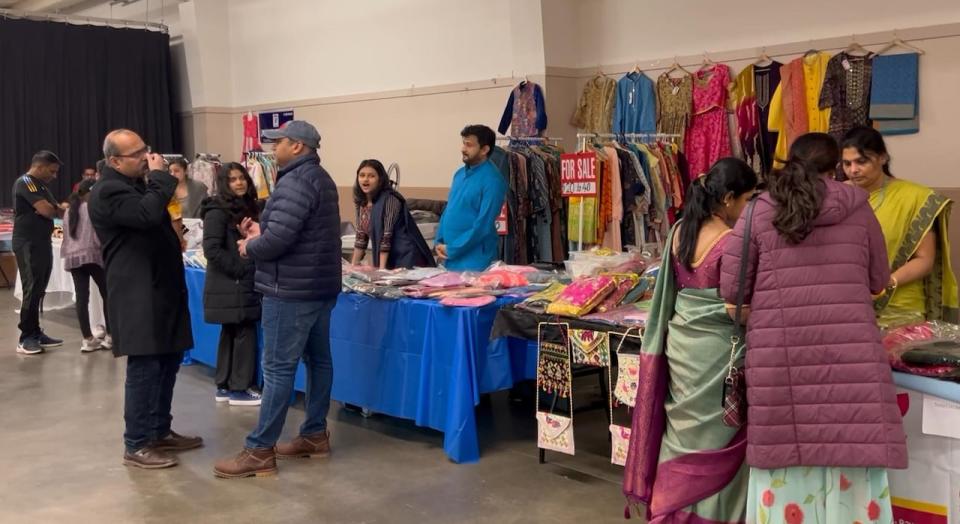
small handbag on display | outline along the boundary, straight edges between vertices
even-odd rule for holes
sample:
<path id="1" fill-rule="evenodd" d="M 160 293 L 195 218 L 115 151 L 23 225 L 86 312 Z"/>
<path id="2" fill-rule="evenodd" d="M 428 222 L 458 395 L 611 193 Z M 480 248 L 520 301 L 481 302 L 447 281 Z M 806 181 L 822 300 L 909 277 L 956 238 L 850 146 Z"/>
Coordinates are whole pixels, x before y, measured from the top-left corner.
<path id="1" fill-rule="evenodd" d="M 613 393 L 614 397 L 621 403 L 632 408 L 635 404 L 639 385 L 640 355 L 632 352 L 628 353 L 623 352 L 623 347 L 628 338 L 636 339 L 638 344 L 642 344 L 640 335 L 629 335 L 634 328 L 630 328 L 625 333 L 610 333 L 611 340 L 617 336 L 621 337 L 616 349 L 617 359 L 617 381 Z"/>
<path id="2" fill-rule="evenodd" d="M 742 359 L 737 359 L 737 353 L 745 339 L 742 315 L 744 303 L 748 262 L 750 251 L 752 217 L 756 202 L 753 198 L 747 205 L 740 263 L 739 279 L 734 320 L 734 329 L 730 340 L 731 350 L 727 376 L 724 378 L 722 399 L 723 415 L 723 423 L 730 427 L 741 427 L 747 422 L 747 402 L 744 363 Z"/>
<path id="3" fill-rule="evenodd" d="M 609 367 L 610 361 L 609 340 L 607 334 L 599 331 L 572 329 L 570 331 L 571 351 L 574 364 L 594 366 L 595 367 Z"/>
<path id="4" fill-rule="evenodd" d="M 571 455 L 575 455 L 575 446 L 573 430 L 573 424 L 572 413 L 570 417 L 548 413 L 537 412 L 538 432 L 538 447 L 542 449 L 550 450 Z"/>
<path id="5" fill-rule="evenodd" d="M 615 465 L 625 466 L 629 447 L 631 432 L 631 428 L 617 425 L 612 423 L 609 427 L 611 438 L 611 463 Z"/>

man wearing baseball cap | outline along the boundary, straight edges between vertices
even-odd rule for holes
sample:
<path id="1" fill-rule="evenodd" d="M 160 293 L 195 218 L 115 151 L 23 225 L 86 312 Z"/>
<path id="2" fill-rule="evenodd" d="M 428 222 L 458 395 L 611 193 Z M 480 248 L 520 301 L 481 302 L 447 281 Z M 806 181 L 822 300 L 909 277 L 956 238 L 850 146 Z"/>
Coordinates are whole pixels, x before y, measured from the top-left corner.
<path id="1" fill-rule="evenodd" d="M 42 353 L 44 349 L 62 345 L 62 340 L 52 338 L 43 332 L 40 325 L 40 307 L 52 270 L 53 261 L 51 236 L 54 228 L 54 219 L 63 216 L 63 211 L 47 185 L 56 179 L 62 163 L 54 152 L 43 150 L 33 156 L 29 171 L 17 179 L 13 187 L 15 215 L 12 241 L 23 291 L 19 328 L 21 332 L 17 352 L 21 354 L 32 355 Z"/>
<path id="2" fill-rule="evenodd" d="M 255 289 L 262 294 L 263 362 L 264 385 L 258 425 L 247 438 L 243 451 L 215 463 L 214 472 L 217 477 L 230 478 L 271 475 L 277 472 L 276 458 L 287 459 L 326 456 L 330 451 L 326 420 L 330 402 L 333 369 L 329 338 L 331 313 L 341 288 L 341 263 L 340 218 L 336 184 L 321 166 L 317 151 L 321 137 L 315 127 L 307 122 L 294 120 L 278 130 L 264 132 L 266 137 L 275 141 L 274 152 L 280 169 L 275 188 L 261 216 L 260 225 L 246 218 L 240 226 L 244 238 L 238 242 L 240 254 L 256 262 Z M 307 367 L 306 417 L 296 438 L 290 442 L 278 444 L 293 390 L 295 373 L 301 358 Z"/>

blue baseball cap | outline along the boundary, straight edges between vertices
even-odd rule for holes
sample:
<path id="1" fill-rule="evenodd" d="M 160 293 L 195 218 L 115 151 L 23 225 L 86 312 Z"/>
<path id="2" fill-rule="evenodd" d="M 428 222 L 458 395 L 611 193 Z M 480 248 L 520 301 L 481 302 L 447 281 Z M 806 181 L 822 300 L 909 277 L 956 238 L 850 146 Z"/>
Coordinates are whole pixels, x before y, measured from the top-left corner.
<path id="1" fill-rule="evenodd" d="M 267 138 L 273 140 L 278 140 L 282 138 L 287 138 L 301 143 L 313 149 L 318 149 L 321 137 L 316 128 L 311 124 L 305 121 L 298 120 L 294 120 L 287 123 L 277 130 L 267 130 L 263 131 L 263 135 Z"/>

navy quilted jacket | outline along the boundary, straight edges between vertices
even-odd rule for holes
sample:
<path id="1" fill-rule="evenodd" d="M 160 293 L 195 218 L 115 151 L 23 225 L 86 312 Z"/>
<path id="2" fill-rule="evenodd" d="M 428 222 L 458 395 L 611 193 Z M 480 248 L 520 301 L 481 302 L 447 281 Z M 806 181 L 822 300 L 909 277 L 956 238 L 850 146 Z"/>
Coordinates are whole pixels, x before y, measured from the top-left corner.
<path id="1" fill-rule="evenodd" d="M 341 256 L 340 219 L 337 188 L 331 177 L 320 165 L 319 157 L 314 153 L 297 158 L 279 172 L 276 186 L 261 216 L 261 236 L 247 243 L 247 255 L 256 262 L 255 289 L 265 296 L 286 300 L 312 301 L 335 298 L 341 289 Z"/>

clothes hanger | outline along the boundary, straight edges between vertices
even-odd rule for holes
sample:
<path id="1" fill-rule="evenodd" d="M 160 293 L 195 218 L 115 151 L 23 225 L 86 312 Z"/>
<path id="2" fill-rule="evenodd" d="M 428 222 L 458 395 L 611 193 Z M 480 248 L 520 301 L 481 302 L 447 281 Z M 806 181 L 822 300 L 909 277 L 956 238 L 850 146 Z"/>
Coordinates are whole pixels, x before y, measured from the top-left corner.
<path id="1" fill-rule="evenodd" d="M 908 43 L 900 38 L 895 29 L 893 40 L 880 50 L 876 52 L 876 55 L 880 55 L 898 47 L 915 52 L 920 55 L 925 54 L 925 51 Z"/>
<path id="2" fill-rule="evenodd" d="M 851 36 L 851 43 L 842 52 L 849 55 L 859 56 L 854 53 L 860 53 L 859 57 L 860 56 L 866 56 L 872 53 L 859 44 L 856 40 L 856 36 L 855 34 Z"/>
<path id="3" fill-rule="evenodd" d="M 678 61 L 676 56 L 673 63 L 670 67 L 664 74 L 668 76 L 674 72 L 680 71 L 687 75 L 692 75 L 692 73 L 683 67 Z"/>
<path id="4" fill-rule="evenodd" d="M 762 66 L 772 64 L 773 60 L 767 53 L 766 48 L 762 48 L 761 54 L 753 64 L 755 66 Z"/>
<path id="5" fill-rule="evenodd" d="M 703 60 L 698 72 L 703 71 L 709 67 L 715 66 L 716 64 L 709 56 L 705 50 L 702 56 Z"/>

